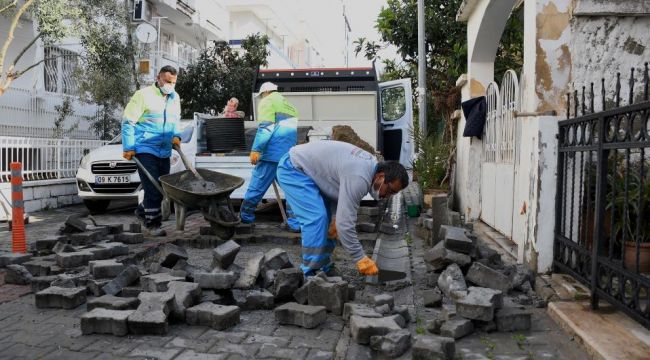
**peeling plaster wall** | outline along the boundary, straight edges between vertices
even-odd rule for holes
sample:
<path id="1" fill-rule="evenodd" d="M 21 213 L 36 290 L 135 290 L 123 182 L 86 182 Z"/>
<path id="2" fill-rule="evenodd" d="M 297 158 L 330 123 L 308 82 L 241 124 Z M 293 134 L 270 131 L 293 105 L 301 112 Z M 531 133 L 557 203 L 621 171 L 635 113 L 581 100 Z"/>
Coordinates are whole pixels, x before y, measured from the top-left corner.
<path id="1" fill-rule="evenodd" d="M 640 16 L 629 16 L 623 15 L 593 16 L 575 16 L 571 22 L 573 37 L 571 48 L 574 59 L 572 66 L 572 76 L 575 88 L 581 92 L 582 86 L 589 88 L 590 81 L 595 83 L 595 91 L 598 95 L 595 107 L 596 111 L 601 110 L 600 94 L 601 90 L 601 77 L 606 79 L 605 84 L 607 99 L 614 99 L 617 72 L 621 72 L 621 105 L 628 104 L 629 90 L 628 83 L 630 76 L 630 69 L 634 66 L 636 81 L 635 94 L 640 97 L 642 87 L 641 83 L 644 64 L 650 56 L 650 15 Z M 610 101 L 608 108 L 614 105 Z"/>

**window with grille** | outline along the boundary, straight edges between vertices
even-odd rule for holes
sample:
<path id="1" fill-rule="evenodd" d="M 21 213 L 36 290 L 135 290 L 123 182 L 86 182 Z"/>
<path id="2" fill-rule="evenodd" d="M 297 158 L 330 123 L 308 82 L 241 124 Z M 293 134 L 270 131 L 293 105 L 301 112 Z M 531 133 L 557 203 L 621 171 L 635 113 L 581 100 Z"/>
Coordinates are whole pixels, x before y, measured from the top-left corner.
<path id="1" fill-rule="evenodd" d="M 44 55 L 45 59 L 44 66 L 44 85 L 47 92 L 75 95 L 77 94 L 77 84 L 73 75 L 78 65 L 78 58 L 76 53 L 72 51 L 53 46 L 46 46 L 44 50 Z"/>
<path id="2" fill-rule="evenodd" d="M 173 50 L 173 35 L 168 33 L 163 32 L 161 35 L 161 49 L 164 55 L 169 58 L 173 58 L 174 57 Z"/>

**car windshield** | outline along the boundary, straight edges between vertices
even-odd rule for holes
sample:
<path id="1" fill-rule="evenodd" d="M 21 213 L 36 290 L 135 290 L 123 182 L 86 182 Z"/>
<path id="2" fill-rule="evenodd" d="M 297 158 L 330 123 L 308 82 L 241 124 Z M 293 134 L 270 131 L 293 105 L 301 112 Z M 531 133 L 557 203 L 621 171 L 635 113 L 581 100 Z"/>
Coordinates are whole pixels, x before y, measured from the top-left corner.
<path id="1" fill-rule="evenodd" d="M 108 143 L 110 144 L 122 144 L 122 138 L 121 133 L 119 134 Z"/>

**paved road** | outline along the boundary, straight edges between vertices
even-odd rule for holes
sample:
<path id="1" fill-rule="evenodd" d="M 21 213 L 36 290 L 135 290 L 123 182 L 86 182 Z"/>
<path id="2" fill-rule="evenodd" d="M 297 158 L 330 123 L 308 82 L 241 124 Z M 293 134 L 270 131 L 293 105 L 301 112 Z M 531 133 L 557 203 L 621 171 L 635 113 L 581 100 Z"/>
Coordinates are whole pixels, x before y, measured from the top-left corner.
<path id="1" fill-rule="evenodd" d="M 81 336 L 79 318 L 86 310 L 85 304 L 74 310 L 36 309 L 33 294 L 24 295 L 26 287 L 3 285 L 0 278 L 0 294 L 5 294 L 4 302 L 0 296 L 0 359 L 122 359 L 126 358 L 157 359 L 233 359 L 256 358 L 317 359 L 375 359 L 369 348 L 350 341 L 349 330 L 340 317 L 329 315 L 326 323 L 315 330 L 276 325 L 272 311 L 242 311 L 240 324 L 226 331 L 216 331 L 205 327 L 172 324 L 167 336 L 137 336 L 117 337 L 105 335 Z M 586 354 L 550 320 L 543 308 L 534 311 L 533 329 L 520 333 L 475 333 L 456 342 L 457 359 L 589 359 Z M 397 304 L 411 307 L 415 321 L 408 326 L 414 335 L 422 331 L 422 326 L 432 313 L 421 305 L 420 292 L 426 288 L 423 267 L 423 241 L 412 234 L 411 257 L 414 285 L 393 291 Z M 67 215 L 84 210 L 79 206 L 32 214 L 32 223 L 27 228 L 28 242 L 52 234 Z M 372 296 L 385 290 L 374 286 L 366 286 L 356 272 L 353 264 L 344 252 L 337 248 L 335 258 L 344 278 L 357 286 L 357 301 L 364 302 Z M 243 262 L 249 254 L 279 246 L 287 250 L 295 263 L 298 259 L 300 250 L 298 244 L 277 244 L 257 244 L 244 246 L 236 262 Z M 128 223 L 133 221 L 132 210 L 120 210 L 96 217 L 100 223 Z M 187 232 L 171 233 L 169 238 L 197 236 L 198 228 L 207 225 L 199 214 L 188 218 Z M 190 263 L 198 265 L 209 263 L 210 250 L 189 249 Z M 0 250 L 10 248 L 10 232 L 0 229 Z M 170 221 L 163 226 L 173 230 L 174 223 Z M 408 352 L 403 358 L 411 358 Z M 369 253 L 372 247 L 365 247 Z"/>

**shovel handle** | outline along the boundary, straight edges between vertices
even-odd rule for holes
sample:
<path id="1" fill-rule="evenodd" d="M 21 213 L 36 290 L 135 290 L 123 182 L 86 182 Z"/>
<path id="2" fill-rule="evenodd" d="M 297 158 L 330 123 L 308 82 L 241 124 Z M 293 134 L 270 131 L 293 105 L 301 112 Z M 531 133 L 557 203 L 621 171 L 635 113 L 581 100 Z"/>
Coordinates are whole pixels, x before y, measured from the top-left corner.
<path id="1" fill-rule="evenodd" d="M 174 145 L 173 144 L 173 148 L 177 151 L 180 156 L 183 163 L 186 168 L 187 169 L 191 171 L 195 176 L 197 178 L 200 180 L 205 182 L 204 178 L 202 177 L 192 165 L 183 152 L 180 148 L 180 146 Z"/>
<path id="2" fill-rule="evenodd" d="M 132 158 L 138 167 L 146 176 L 150 181 L 163 196 L 165 195 L 165 194 L 157 179 L 156 179 L 152 176 L 138 159 L 134 156 Z"/>

